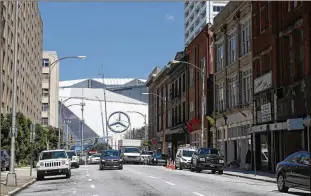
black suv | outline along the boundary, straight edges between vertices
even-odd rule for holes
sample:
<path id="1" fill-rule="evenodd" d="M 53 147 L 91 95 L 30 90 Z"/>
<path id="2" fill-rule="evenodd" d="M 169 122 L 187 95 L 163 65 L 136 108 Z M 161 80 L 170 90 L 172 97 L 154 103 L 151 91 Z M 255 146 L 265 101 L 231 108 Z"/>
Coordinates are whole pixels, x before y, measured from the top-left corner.
<path id="1" fill-rule="evenodd" d="M 213 148 L 198 148 L 193 154 L 191 160 L 190 170 L 193 172 L 193 171 L 200 172 L 203 170 L 211 170 L 213 174 L 215 174 L 217 170 L 219 174 L 223 174 L 224 162 L 223 158 L 220 154 L 218 150 Z"/>

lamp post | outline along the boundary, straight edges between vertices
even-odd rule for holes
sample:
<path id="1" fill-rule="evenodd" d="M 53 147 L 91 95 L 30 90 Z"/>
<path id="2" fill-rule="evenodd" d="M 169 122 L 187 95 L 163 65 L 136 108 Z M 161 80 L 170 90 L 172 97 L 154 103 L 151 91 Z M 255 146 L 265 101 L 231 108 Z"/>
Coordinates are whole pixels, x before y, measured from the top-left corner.
<path id="1" fill-rule="evenodd" d="M 205 70 L 205 64 L 204 67 L 202 69 L 197 66 L 193 64 L 188 62 L 182 61 L 181 61 L 174 60 L 169 63 L 170 64 L 184 63 L 192 66 L 197 69 L 197 70 L 201 72 L 202 76 L 202 86 L 201 103 L 201 144 L 200 144 L 202 148 L 204 145 L 204 125 L 205 101 L 205 96 L 204 92 L 205 80 L 206 75 Z"/>
<path id="2" fill-rule="evenodd" d="M 146 142 L 147 140 L 147 134 L 148 136 L 147 131 L 148 133 L 147 126 L 147 115 L 137 111 L 126 111 L 129 113 L 136 113 L 140 115 L 144 118 L 144 124 L 145 128 L 144 126 L 145 131 L 144 129 L 144 136 Z"/>
<path id="3" fill-rule="evenodd" d="M 15 12 L 14 33 L 14 58 L 13 79 L 13 89 L 12 108 L 12 112 L 11 139 L 11 149 L 10 166 L 10 170 L 7 176 L 6 182 L 7 186 L 17 186 L 16 175 L 14 165 L 15 167 L 15 155 L 16 125 L 16 115 L 17 95 L 17 60 L 18 34 L 17 36 L 18 30 L 18 19 L 19 7 L 19 3 L 17 0 L 15 3 Z"/>
<path id="4" fill-rule="evenodd" d="M 65 59 L 73 58 L 78 59 L 82 59 L 82 60 L 86 59 L 86 56 L 65 56 L 67 57 L 63 57 L 56 60 L 49 65 L 49 75 L 48 73 L 49 80 L 48 78 L 49 84 L 49 92 L 48 101 L 49 107 L 48 116 L 49 116 L 48 120 L 48 124 L 50 124 L 50 111 L 51 101 L 50 103 L 51 99 L 51 74 L 53 69 L 58 62 Z M 60 134 L 60 129 L 59 127 L 58 140 L 58 149 L 60 149 L 60 137 L 61 139 Z"/>
<path id="5" fill-rule="evenodd" d="M 166 134 L 165 136 L 166 124 L 166 119 L 163 114 L 163 134 L 162 138 L 163 136 L 162 147 L 162 153 L 165 154 L 165 148 L 166 148 L 165 144 Z M 141 94 L 148 95 L 152 95 L 157 97 L 164 101 L 165 106 L 166 108 L 166 98 L 163 98 L 163 97 L 153 93 L 143 93 Z M 166 116 L 166 112 L 164 112 L 165 114 Z"/>
<path id="6" fill-rule="evenodd" d="M 102 128 L 103 130 L 103 138 L 105 136 L 105 132 L 104 121 L 103 113 L 102 106 L 101 102 L 98 96 L 95 96 L 98 101 L 99 101 L 101 113 Z M 108 139 L 108 130 L 106 130 L 107 137 Z"/>

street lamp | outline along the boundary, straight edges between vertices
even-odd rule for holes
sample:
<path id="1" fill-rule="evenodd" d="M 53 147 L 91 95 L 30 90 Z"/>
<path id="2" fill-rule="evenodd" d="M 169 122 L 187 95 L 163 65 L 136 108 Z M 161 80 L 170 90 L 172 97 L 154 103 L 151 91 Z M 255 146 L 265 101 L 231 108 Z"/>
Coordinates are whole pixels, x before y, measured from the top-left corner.
<path id="1" fill-rule="evenodd" d="M 105 135 L 104 120 L 102 106 L 101 101 L 98 96 L 95 96 L 95 98 L 99 101 L 100 105 L 101 115 L 102 124 L 103 134 L 103 138 Z M 108 139 L 108 130 L 106 125 L 106 135 Z M 107 116 L 107 112 L 105 110 L 105 112 Z M 107 121 L 106 124 L 107 126 Z M 108 142 L 107 143 L 108 145 Z"/>
<path id="2" fill-rule="evenodd" d="M 185 61 L 181 61 L 173 60 L 166 66 L 169 67 L 171 63 L 172 64 L 184 63 L 192 66 L 197 69 L 197 70 L 201 72 L 202 76 L 202 87 L 201 104 L 201 144 L 200 144 L 202 148 L 204 145 L 204 122 L 205 104 L 205 96 L 204 92 L 205 78 L 206 74 L 204 68 L 205 70 L 205 64 L 204 67 L 202 69 L 195 65 L 191 63 Z"/>
<path id="3" fill-rule="evenodd" d="M 48 124 L 50 124 L 50 111 L 51 101 L 50 103 L 51 97 L 51 74 L 53 69 L 58 62 L 62 60 L 72 58 L 79 59 L 83 60 L 86 59 L 86 56 L 65 56 L 67 57 L 63 57 L 56 60 L 49 65 L 49 76 L 48 74 L 49 80 L 49 94 L 48 99 L 49 107 L 48 116 L 49 116 L 48 120 Z M 58 149 L 60 149 L 60 129 L 59 127 L 58 140 Z"/>
<path id="4" fill-rule="evenodd" d="M 136 113 L 140 115 L 144 118 L 144 122 L 145 128 L 144 133 L 145 131 L 144 136 L 146 142 L 147 140 L 147 115 L 137 111 L 126 111 L 129 113 Z"/>
<path id="5" fill-rule="evenodd" d="M 162 138 L 163 136 L 162 147 L 162 153 L 165 154 L 165 135 L 166 123 L 166 119 L 163 114 L 163 134 Z M 141 94 L 148 95 L 152 95 L 157 97 L 163 100 L 166 106 L 166 98 L 163 98 L 162 96 L 152 93 L 143 93 Z M 163 113 L 166 115 L 166 112 Z"/>

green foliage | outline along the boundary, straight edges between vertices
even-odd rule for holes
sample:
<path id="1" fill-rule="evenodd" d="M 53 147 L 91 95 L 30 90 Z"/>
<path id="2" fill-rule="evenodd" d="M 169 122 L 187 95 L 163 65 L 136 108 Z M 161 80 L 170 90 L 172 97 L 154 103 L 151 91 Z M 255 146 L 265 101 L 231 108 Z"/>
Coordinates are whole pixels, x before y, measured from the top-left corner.
<path id="1" fill-rule="evenodd" d="M 93 146 L 91 150 L 95 150 L 100 153 L 104 151 L 102 150 L 112 149 L 110 146 L 105 143 L 99 143 L 97 144 L 96 144 Z"/>
<path id="2" fill-rule="evenodd" d="M 58 140 L 58 129 L 53 127 L 43 127 L 39 124 L 36 124 L 36 133 L 35 138 L 33 143 L 30 142 L 30 132 L 31 120 L 27 118 L 21 113 L 17 113 L 17 118 L 16 116 L 18 133 L 16 140 L 16 163 L 19 165 L 29 165 L 30 163 L 31 147 L 33 147 L 33 157 L 34 162 L 37 159 L 40 152 L 47 149 L 47 141 L 48 141 L 50 149 L 56 148 Z M 8 150 L 10 153 L 11 146 L 10 129 L 11 123 L 11 119 L 12 115 L 10 114 L 5 115 L 1 114 L 1 130 L 2 136 L 1 134 L 2 149 Z"/>

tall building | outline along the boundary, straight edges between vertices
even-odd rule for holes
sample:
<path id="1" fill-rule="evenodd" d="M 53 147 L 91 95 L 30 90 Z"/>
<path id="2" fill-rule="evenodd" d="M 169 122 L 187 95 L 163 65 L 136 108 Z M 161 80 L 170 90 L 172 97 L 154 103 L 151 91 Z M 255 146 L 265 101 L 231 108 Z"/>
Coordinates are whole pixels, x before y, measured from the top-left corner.
<path id="1" fill-rule="evenodd" d="M 42 74 L 41 65 L 42 53 L 43 31 L 43 24 L 37 2 L 25 1 L 18 6 L 20 6 L 18 15 L 19 21 L 18 20 L 17 43 L 17 66 L 17 111 L 22 113 L 36 123 L 40 122 L 41 116 L 41 79 Z M 15 1 L 0 1 L 0 31 L 2 39 L 0 39 L 0 55 L 1 67 L 0 82 L 1 86 L 0 90 L 1 100 L 1 113 L 5 114 L 12 111 L 13 84 L 14 62 L 14 56 L 15 20 Z"/>
<path id="2" fill-rule="evenodd" d="M 187 46 L 201 31 L 206 25 L 208 23 L 213 23 L 213 19 L 225 6 L 228 2 L 229 1 L 186 1 L 185 4 L 185 45 Z"/>
<path id="3" fill-rule="evenodd" d="M 59 62 L 57 62 L 58 58 L 57 53 L 54 51 L 45 51 L 43 52 L 42 75 L 42 115 L 41 124 L 46 126 L 47 125 L 53 126 L 54 127 L 58 127 L 58 99 L 59 89 L 58 91 L 59 85 Z M 58 63 L 53 63 L 56 62 Z"/>

